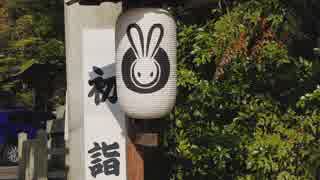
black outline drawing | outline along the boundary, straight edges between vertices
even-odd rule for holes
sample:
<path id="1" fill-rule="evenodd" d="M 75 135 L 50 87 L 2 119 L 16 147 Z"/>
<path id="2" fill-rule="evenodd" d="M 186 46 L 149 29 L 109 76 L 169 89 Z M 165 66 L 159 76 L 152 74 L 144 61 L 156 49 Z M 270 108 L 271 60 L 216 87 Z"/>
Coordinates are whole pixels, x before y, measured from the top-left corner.
<path id="1" fill-rule="evenodd" d="M 139 25 L 135 24 L 130 24 L 127 29 L 127 34 L 131 47 L 126 52 L 123 57 L 121 68 L 122 72 L 122 78 L 127 88 L 135 92 L 143 94 L 152 93 L 161 89 L 165 86 L 168 81 L 170 73 L 170 65 L 169 58 L 166 52 L 160 45 L 164 35 L 164 27 L 160 24 L 154 24 L 149 30 L 147 39 L 146 48 L 145 47 L 143 33 Z M 141 62 L 146 60 L 150 60 L 153 64 L 156 72 L 136 72 L 135 69 L 136 65 Z M 144 73 L 145 76 L 149 75 L 154 80 L 145 84 L 139 81 L 139 77 Z M 133 38 L 132 30 L 137 31 L 139 41 L 137 38 Z M 155 37 L 154 33 L 157 28 L 160 33 L 158 37 Z M 141 52 L 136 46 L 140 44 L 141 46 Z M 138 77 L 135 77 L 137 73 Z"/>

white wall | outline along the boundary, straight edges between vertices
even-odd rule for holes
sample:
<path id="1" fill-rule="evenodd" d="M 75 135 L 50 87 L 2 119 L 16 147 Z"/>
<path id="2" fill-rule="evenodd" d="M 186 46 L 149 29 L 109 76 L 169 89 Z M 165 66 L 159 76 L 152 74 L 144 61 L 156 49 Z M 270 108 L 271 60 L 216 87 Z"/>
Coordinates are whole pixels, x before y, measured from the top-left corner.
<path id="1" fill-rule="evenodd" d="M 67 89 L 68 107 L 67 122 L 68 132 L 66 132 L 67 142 L 69 149 L 69 180 L 85 180 L 85 169 L 87 168 L 85 162 L 84 126 L 84 88 L 87 82 L 84 81 L 82 73 L 84 66 L 82 61 L 83 57 L 83 43 L 82 38 L 84 29 L 113 29 L 117 18 L 121 11 L 121 4 L 108 3 L 104 3 L 100 6 L 81 6 L 77 3 L 70 6 L 65 6 L 65 19 L 66 39 L 67 73 Z M 65 0 L 66 2 L 70 0 Z"/>

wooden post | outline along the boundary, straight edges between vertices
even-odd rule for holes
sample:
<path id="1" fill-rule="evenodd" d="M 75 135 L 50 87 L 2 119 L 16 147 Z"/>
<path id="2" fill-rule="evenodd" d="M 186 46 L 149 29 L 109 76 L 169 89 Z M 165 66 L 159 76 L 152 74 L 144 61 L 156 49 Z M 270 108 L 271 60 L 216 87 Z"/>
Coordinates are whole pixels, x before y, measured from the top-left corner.
<path id="1" fill-rule="evenodd" d="M 18 134 L 18 151 L 19 163 L 18 174 L 19 180 L 24 180 L 25 178 L 26 161 L 26 155 L 25 157 L 26 151 L 26 145 L 27 137 L 27 133 L 26 133 L 23 132 Z"/>
<path id="2" fill-rule="evenodd" d="M 19 163 L 19 180 L 47 180 L 48 164 L 47 165 L 48 159 L 48 154 L 46 142 L 44 139 L 43 133 L 38 133 L 40 134 L 40 138 L 33 140 L 29 140 L 24 142 L 23 144 L 22 157 Z"/>
<path id="3" fill-rule="evenodd" d="M 36 170 L 37 180 L 47 180 L 48 178 L 48 157 L 47 138 L 47 134 L 45 130 L 39 130 L 37 133 L 37 141 L 35 141 L 36 157 Z"/>
<path id="4" fill-rule="evenodd" d="M 53 124 L 53 122 L 54 120 L 48 120 L 46 123 L 46 132 L 49 136 L 52 130 Z M 48 138 L 47 141 L 47 148 L 50 149 L 51 149 L 52 145 L 52 138 Z M 49 153 L 48 158 L 49 159 L 51 159 L 51 155 Z"/>
<path id="5" fill-rule="evenodd" d="M 34 149 L 31 148 L 31 142 L 29 141 L 25 141 L 23 144 L 22 160 L 20 163 L 22 166 L 21 170 L 22 174 L 19 177 L 20 180 L 32 180 L 35 178 L 34 175 L 34 171 L 35 167 L 34 163 Z"/>
<path id="6" fill-rule="evenodd" d="M 18 155 L 19 161 L 22 157 L 23 141 L 24 143 L 27 139 L 27 133 L 22 132 L 18 134 Z"/>
<path id="7" fill-rule="evenodd" d="M 128 175 L 128 180 L 144 180 L 144 161 L 143 150 L 142 148 L 135 145 L 135 141 L 137 130 L 136 132 L 135 120 L 127 118 L 128 140 L 127 151 Z"/>
<path id="8" fill-rule="evenodd" d="M 127 147 L 128 165 L 128 180 L 137 180 L 154 179 L 154 177 L 147 176 L 145 164 L 146 164 L 146 148 L 156 148 L 159 144 L 159 126 L 157 122 L 158 120 L 136 120 L 128 118 L 128 126 L 127 124 L 128 132 L 128 143 Z"/>

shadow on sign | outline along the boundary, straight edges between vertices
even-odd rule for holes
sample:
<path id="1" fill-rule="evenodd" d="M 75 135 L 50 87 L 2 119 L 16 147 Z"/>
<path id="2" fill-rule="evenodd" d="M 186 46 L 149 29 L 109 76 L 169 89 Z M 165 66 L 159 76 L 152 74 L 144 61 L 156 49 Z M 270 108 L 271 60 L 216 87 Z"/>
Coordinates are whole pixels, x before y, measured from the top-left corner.
<path id="1" fill-rule="evenodd" d="M 94 101 L 97 106 L 106 104 L 109 108 L 113 115 L 117 120 L 120 125 L 124 133 L 125 131 L 125 124 L 122 122 L 124 117 L 123 112 L 121 112 L 120 105 L 117 103 L 118 101 L 116 84 L 115 71 L 115 63 L 102 67 L 98 67 L 94 66 L 91 72 L 89 72 L 90 79 L 88 83 L 92 88 L 89 93 L 87 97 L 94 97 Z"/>

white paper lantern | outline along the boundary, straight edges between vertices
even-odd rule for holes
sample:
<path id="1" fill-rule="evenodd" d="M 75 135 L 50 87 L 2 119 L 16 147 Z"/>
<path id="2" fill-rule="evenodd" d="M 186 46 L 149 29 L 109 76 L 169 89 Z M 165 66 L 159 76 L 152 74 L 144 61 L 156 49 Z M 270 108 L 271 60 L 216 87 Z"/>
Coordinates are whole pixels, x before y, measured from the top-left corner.
<path id="1" fill-rule="evenodd" d="M 171 111 L 175 103 L 176 95 L 176 24 L 174 19 L 170 16 L 168 12 L 162 9 L 154 8 L 138 8 L 127 11 L 118 18 L 116 29 L 116 66 L 117 88 L 120 106 L 123 111 L 130 117 L 140 119 L 153 119 L 162 117 Z"/>

